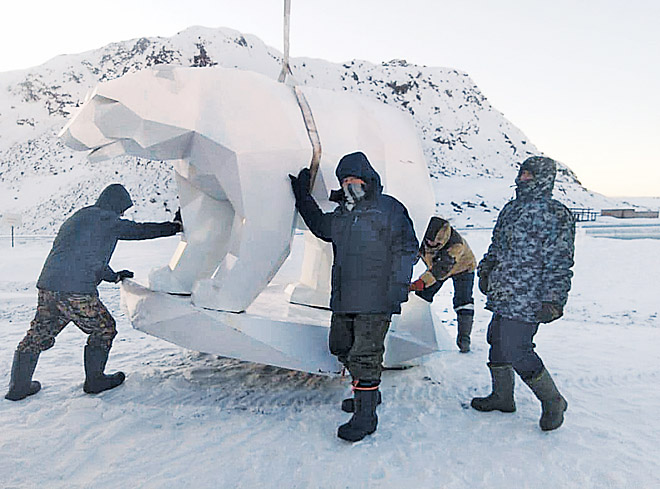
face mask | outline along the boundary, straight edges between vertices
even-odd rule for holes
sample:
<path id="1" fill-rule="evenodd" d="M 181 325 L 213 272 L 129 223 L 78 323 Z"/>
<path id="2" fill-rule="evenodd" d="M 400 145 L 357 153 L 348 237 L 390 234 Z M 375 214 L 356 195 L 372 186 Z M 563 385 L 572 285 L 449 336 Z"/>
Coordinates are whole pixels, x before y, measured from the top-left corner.
<path id="1" fill-rule="evenodd" d="M 535 175 L 532 171 L 527 168 L 521 168 L 517 176 L 516 177 L 515 182 L 517 186 L 523 185 L 521 186 L 527 185 L 536 180 L 536 176 Z M 522 178 L 523 173 L 526 173 L 530 175 L 524 181 Z"/>
<path id="2" fill-rule="evenodd" d="M 364 198 L 365 192 L 363 184 L 357 183 L 352 183 L 342 186 L 343 191 L 346 198 L 346 207 L 350 210 L 352 210 L 358 201 Z"/>

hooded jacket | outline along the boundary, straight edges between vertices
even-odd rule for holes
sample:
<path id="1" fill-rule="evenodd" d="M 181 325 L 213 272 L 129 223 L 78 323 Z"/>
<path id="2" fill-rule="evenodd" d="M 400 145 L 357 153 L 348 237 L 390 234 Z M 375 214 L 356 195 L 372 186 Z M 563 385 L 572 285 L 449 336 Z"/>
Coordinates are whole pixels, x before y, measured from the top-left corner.
<path id="1" fill-rule="evenodd" d="M 121 214 L 134 204 L 125 188 L 119 184 L 112 184 L 104 189 L 94 205 L 80 209 L 63 223 L 58 232 L 37 283 L 39 289 L 59 292 L 97 295 L 97 285 L 103 280 L 114 282 L 118 275 L 108 266 L 118 240 L 140 240 L 173 235 L 180 231 L 180 224 L 171 222 L 155 223 L 138 223 L 128 220 L 121 219 Z"/>
<path id="2" fill-rule="evenodd" d="M 487 299 L 486 308 L 505 317 L 534 323 L 538 323 L 537 314 L 540 310 L 542 302 L 550 302 L 564 306 L 571 286 L 575 233 L 575 223 L 571 213 L 563 204 L 551 198 L 556 172 L 556 165 L 553 159 L 542 157 L 530 157 L 522 164 L 516 182 L 516 198 L 505 205 L 498 217 L 488 251 L 479 264 L 478 275 L 487 279 Z M 519 176 L 526 170 L 533 174 L 533 179 L 523 183 Z"/>
<path id="3" fill-rule="evenodd" d="M 311 232 L 320 239 L 332 243 L 333 251 L 331 310 L 336 313 L 397 314 L 401 312 L 400 304 L 408 300 L 408 288 L 418 247 L 412 222 L 404 205 L 394 198 L 383 193 L 380 177 L 363 153 L 359 152 L 343 156 L 335 172 L 340 184 L 346 176 L 356 176 L 365 182 L 365 195 L 351 211 L 340 198 L 339 206 L 332 212 L 323 213 L 308 191 L 296 199 L 296 206 Z M 333 191 L 335 197 L 339 194 Z"/>
<path id="4" fill-rule="evenodd" d="M 427 288 L 439 281 L 442 282 L 455 275 L 466 272 L 474 272 L 477 266 L 475 257 L 467 242 L 446 220 L 433 216 L 430 221 L 425 234 L 423 242 L 420 247 L 419 255 L 427 266 L 427 270 L 419 277 Z"/>

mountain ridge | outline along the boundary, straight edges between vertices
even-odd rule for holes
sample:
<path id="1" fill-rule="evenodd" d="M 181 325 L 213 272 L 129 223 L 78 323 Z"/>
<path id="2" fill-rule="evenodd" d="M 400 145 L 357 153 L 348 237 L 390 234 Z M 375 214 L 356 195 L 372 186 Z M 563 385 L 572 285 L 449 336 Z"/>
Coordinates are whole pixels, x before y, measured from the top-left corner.
<path id="1" fill-rule="evenodd" d="M 60 55 L 37 67 L 0 74 L 0 213 L 9 212 L 23 214 L 23 232 L 52 233 L 73 210 L 92 203 L 104 185 L 117 181 L 126 185 L 136 204 L 131 217 L 138 219 L 162 220 L 170 218 L 176 207 L 176 191 L 169 163 L 123 156 L 101 164 L 92 164 L 85 159 L 86 154 L 64 147 L 56 136 L 76 108 L 84 102 L 86 94 L 98 83 L 154 65 L 172 64 L 202 68 L 216 66 L 256 71 L 276 80 L 281 68 L 282 55 L 255 36 L 226 28 L 209 28 L 196 26 L 184 30 L 171 37 L 140 38 L 112 43 L 98 49 L 76 54 Z M 298 84 L 362 94 L 397 108 L 410 116 L 420 137 L 436 194 L 437 212 L 460 226 L 490 226 L 500 209 L 512 195 L 511 188 L 518 164 L 530 155 L 542 154 L 524 134 L 493 107 L 467 73 L 455 69 L 421 66 L 397 59 L 378 64 L 359 60 L 337 63 L 311 58 L 294 58 L 289 61 Z M 568 166 L 559 162 L 555 197 L 571 207 L 599 207 L 620 205 L 619 201 L 586 190 Z"/>

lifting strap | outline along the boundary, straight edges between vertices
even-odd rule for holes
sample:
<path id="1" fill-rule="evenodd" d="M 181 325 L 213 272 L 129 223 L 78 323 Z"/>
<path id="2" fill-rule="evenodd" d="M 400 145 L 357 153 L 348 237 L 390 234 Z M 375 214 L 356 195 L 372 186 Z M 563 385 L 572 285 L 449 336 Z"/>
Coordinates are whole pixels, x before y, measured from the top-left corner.
<path id="1" fill-rule="evenodd" d="M 278 82 L 284 82 L 288 73 L 291 74 L 289 63 L 289 42 L 290 20 L 290 0 L 284 0 L 284 19 L 283 23 L 284 29 L 284 34 L 283 49 L 284 47 L 282 69 L 278 78 Z"/>
<path id="2" fill-rule="evenodd" d="M 311 109 L 307 100 L 292 74 L 289 62 L 289 50 L 290 12 L 290 6 L 291 0 L 284 0 L 284 48 L 282 69 L 278 78 L 278 82 L 285 82 L 288 75 L 293 85 L 291 85 L 303 117 L 309 140 L 312 145 L 313 153 L 309 168 L 310 170 L 310 193 L 313 188 L 319 166 L 322 151 L 320 139 Z"/>

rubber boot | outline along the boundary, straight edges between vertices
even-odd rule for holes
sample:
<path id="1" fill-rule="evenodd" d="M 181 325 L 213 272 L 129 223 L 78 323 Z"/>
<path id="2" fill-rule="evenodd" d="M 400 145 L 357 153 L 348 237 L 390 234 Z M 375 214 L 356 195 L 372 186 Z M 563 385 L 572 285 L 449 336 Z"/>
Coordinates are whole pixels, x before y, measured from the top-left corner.
<path id="1" fill-rule="evenodd" d="M 559 428 L 562 424 L 564 420 L 564 413 L 567 409 L 568 404 L 564 397 L 560 394 L 552 378 L 546 369 L 544 368 L 539 374 L 529 379 L 523 379 L 541 402 L 542 406 L 542 414 L 539 424 L 543 431 L 550 431 Z"/>
<path id="2" fill-rule="evenodd" d="M 39 353 L 21 352 L 16 349 L 13 359 L 9 389 L 5 397 L 7 400 L 18 401 L 37 393 L 41 388 L 41 384 L 37 381 L 32 381 L 32 376 L 36 367 L 39 356 Z"/>
<path id="3" fill-rule="evenodd" d="M 470 337 L 473 325 L 474 311 L 468 310 L 457 312 L 458 333 L 456 342 L 461 353 L 466 353 L 470 351 L 470 344 L 471 342 Z"/>
<path id="4" fill-rule="evenodd" d="M 354 411 L 354 399 L 352 398 L 347 398 L 342 401 L 341 406 L 342 411 L 346 412 L 347 413 L 353 413 Z M 377 399 L 377 403 L 375 404 L 380 405 L 382 402 L 382 396 L 380 391 L 376 391 L 378 392 Z"/>
<path id="5" fill-rule="evenodd" d="M 103 347 L 86 345 L 84 351 L 84 363 L 86 378 L 83 388 L 84 392 L 91 394 L 99 393 L 116 387 L 123 383 L 125 376 L 123 372 L 119 372 L 109 375 L 104 375 L 104 370 L 108 359 L 109 349 Z"/>
<path id="6" fill-rule="evenodd" d="M 511 364 L 498 364 L 488 363 L 492 379 L 492 392 L 489 396 L 481 398 L 477 397 L 472 399 L 471 405 L 475 410 L 486 412 L 497 410 L 507 413 L 511 413 L 516 411 L 514 396 L 514 372 Z"/>
<path id="7" fill-rule="evenodd" d="M 346 441 L 355 442 L 359 441 L 376 431 L 378 419 L 376 413 L 377 400 L 379 392 L 378 385 L 358 384 L 354 389 L 354 405 L 355 411 L 348 423 L 341 425 L 338 429 L 338 437 Z"/>
<path id="8" fill-rule="evenodd" d="M 354 413 L 354 399 L 351 397 L 342 400 L 341 406 L 341 410 L 347 413 Z M 377 405 L 380 405 L 382 402 L 382 397 L 380 391 L 378 391 L 377 401 Z M 352 391 L 354 391 L 356 386 L 357 386 L 358 382 L 357 380 L 351 380 Z"/>

